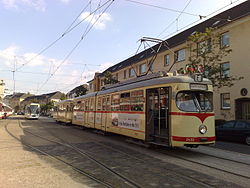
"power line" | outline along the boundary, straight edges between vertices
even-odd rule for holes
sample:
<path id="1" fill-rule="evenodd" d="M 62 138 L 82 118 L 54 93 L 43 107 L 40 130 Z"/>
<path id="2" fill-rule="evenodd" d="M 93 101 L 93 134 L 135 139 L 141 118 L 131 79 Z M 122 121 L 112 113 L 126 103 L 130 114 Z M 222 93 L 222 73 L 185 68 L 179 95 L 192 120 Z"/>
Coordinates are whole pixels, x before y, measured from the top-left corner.
<path id="1" fill-rule="evenodd" d="M 47 84 L 47 83 L 54 75 L 58 70 L 65 62 L 76 49 L 87 35 L 91 30 L 93 27 L 104 13 L 111 5 L 114 1 L 115 0 L 109 0 L 104 3 L 104 4 L 108 4 L 106 3 L 111 1 L 111 2 L 103 11 L 98 17 L 92 25 L 86 32 L 86 29 L 83 35 L 82 35 L 80 39 L 77 43 L 64 59 L 50 76 L 38 90 L 37 92 L 43 87 Z M 95 10 L 101 9 L 99 8 L 104 6 L 102 4 L 101 6 L 100 6 Z"/>
<path id="2" fill-rule="evenodd" d="M 25 61 L 27 62 L 26 58 L 25 60 L 26 57 L 21 55 L 18 55 L 10 53 L 5 52 L 1 51 L 3 52 L 0 52 L 0 56 L 1 54 L 5 54 L 8 55 L 14 58 L 15 57 L 16 57 L 16 62 L 18 59 L 17 58 L 21 58 Z M 96 66 L 101 66 L 101 64 L 94 65 L 94 64 L 83 63 L 79 63 L 79 61 L 77 61 L 78 63 L 71 62 L 73 63 L 70 62 L 65 65 L 81 65 L 82 66 L 83 65 L 94 66 L 98 67 Z M 51 61 L 47 61 L 50 63 L 54 63 L 52 59 Z"/>
<path id="3" fill-rule="evenodd" d="M 66 35 L 69 33 L 78 26 L 90 16 L 98 10 L 104 6 L 110 1 L 112 1 L 110 0 L 107 1 L 99 7 L 92 12 L 90 14 L 80 21 L 75 25 L 72 28 L 72 26 L 75 22 L 75 20 L 78 20 L 76 19 L 80 17 L 78 16 L 72 23 L 61 36 L 51 43 L 46 47 L 43 49 L 37 54 L 28 61 L 24 60 L 27 62 L 25 63 L 24 63 L 19 67 L 15 70 L 17 70 L 21 69 L 21 68 L 29 63 L 43 53 L 55 44 L 60 40 Z M 86 7 L 80 12 L 83 12 L 87 7 L 86 5 Z M 112 0 L 113 1 L 115 0 Z"/>
<path id="4" fill-rule="evenodd" d="M 48 75 L 48 73 L 42 72 L 35 72 L 21 71 L 15 71 L 16 73 L 31 74 L 42 75 L 46 75 L 44 76 Z M 69 77 L 80 77 L 78 75 L 64 74 L 56 74 L 53 76 L 63 76 L 66 77 L 64 76 Z M 0 70 L 2 72 L 13 72 L 13 70 L 2 70 L 4 69 Z"/>
<path id="5" fill-rule="evenodd" d="M 215 17 L 210 17 L 214 14 L 230 6 L 232 6 L 231 2 L 230 4 L 227 5 L 222 7 L 219 9 L 218 9 L 215 11 L 205 16 L 199 17 L 201 18 L 181 28 L 176 32 L 176 31 L 162 38 L 166 38 L 166 39 L 178 33 L 179 32 L 180 32 L 192 26 L 193 24 L 194 26 L 197 22 L 198 25 L 198 22 L 202 22 L 201 19 L 204 18 L 209 19 L 220 20 L 224 20 L 231 21 L 230 19 L 226 18 L 226 19 Z M 238 2 L 238 1 L 242 1 L 241 0 L 237 0 L 232 3 L 234 4 Z"/>
<path id="6" fill-rule="evenodd" d="M 185 7 L 183 9 L 174 21 L 172 22 L 164 29 L 163 30 L 157 37 L 161 36 L 168 28 L 169 30 L 169 27 L 171 27 L 173 23 L 174 23 L 178 20 L 185 10 L 189 5 L 190 4 L 192 0 L 189 0 Z"/>
<path id="7" fill-rule="evenodd" d="M 144 3 L 138 1 L 130 0 L 124 0 L 126 1 L 142 5 L 151 7 L 161 9 L 170 11 L 180 13 L 189 15 L 193 16 L 200 17 L 201 15 L 190 13 L 178 10 L 165 7 L 163 7 L 155 5 Z"/>

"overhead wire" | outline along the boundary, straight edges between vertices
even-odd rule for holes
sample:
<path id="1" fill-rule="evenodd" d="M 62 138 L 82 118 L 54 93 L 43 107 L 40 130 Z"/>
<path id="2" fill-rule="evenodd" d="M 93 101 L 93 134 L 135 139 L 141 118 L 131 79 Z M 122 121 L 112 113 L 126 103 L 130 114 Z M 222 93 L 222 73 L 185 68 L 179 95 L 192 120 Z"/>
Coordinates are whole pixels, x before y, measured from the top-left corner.
<path id="1" fill-rule="evenodd" d="M 142 5 L 156 8 L 170 11 L 180 13 L 189 15 L 197 17 L 197 16 L 199 17 L 202 15 L 196 14 L 191 13 L 178 10 L 165 7 L 154 5 L 146 3 L 138 2 L 140 1 L 130 0 L 123 0 L 126 1 Z"/>
<path id="2" fill-rule="evenodd" d="M 49 74 L 48 73 L 42 72 L 36 72 L 22 71 L 16 71 L 16 73 L 30 74 L 45 75 L 45 76 Z M 78 77 L 80 76 L 75 76 L 71 74 L 57 74 L 53 76 L 57 76 L 72 77 Z M 1 71 L 0 69 L 0 72 L 11 72 L 14 70 L 6 70 L 2 69 Z"/>
<path id="3" fill-rule="evenodd" d="M 14 58 L 15 56 L 17 60 L 19 59 L 17 58 L 21 58 L 25 61 L 28 61 L 24 58 L 27 58 L 24 56 L 18 55 L 10 53 L 9 53 L 2 51 L 0 53 L 0 57 L 2 53 L 3 54 L 8 55 Z M 78 62 L 77 60 L 78 63 L 70 62 L 66 64 L 69 65 L 81 65 L 81 66 L 86 64 L 87 63 L 79 63 L 79 60 Z M 101 66 L 101 64 L 96 64 L 98 65 L 92 64 L 87 64 L 89 66 Z M 53 63 L 53 61 L 51 60 L 49 61 L 47 62 L 49 63 Z M 18 60 L 17 62 L 18 64 Z"/>
<path id="4" fill-rule="evenodd" d="M 163 30 L 157 37 L 161 36 L 164 32 L 172 26 L 172 23 L 173 25 L 176 21 L 176 19 L 177 21 L 189 5 L 190 4 L 192 0 L 189 0 L 185 7 L 183 9 L 177 17 L 177 18 L 174 19 L 173 22 L 172 22 L 165 28 Z"/>
<path id="5" fill-rule="evenodd" d="M 231 6 L 239 1 L 243 1 L 241 0 L 238 0 L 234 1 L 231 5 L 231 3 L 224 6 L 209 14 L 205 16 L 202 16 L 202 18 L 210 19 L 219 20 L 224 20 L 231 21 L 227 18 L 225 19 L 221 18 L 215 17 L 212 18 L 211 16 L 216 13 L 217 13 L 222 10 L 230 6 Z M 197 20 L 187 25 L 186 25 L 178 30 L 176 33 L 176 31 L 171 33 L 168 35 L 162 38 L 168 39 L 166 38 L 169 38 L 171 36 L 172 36 L 192 26 L 192 25 L 199 24 L 197 23 L 202 22 L 201 19 L 201 18 Z M 246 0 L 242 2 L 248 1 Z"/>
<path id="6" fill-rule="evenodd" d="M 94 26 L 99 20 L 101 17 L 112 4 L 115 1 L 113 0 L 109 0 L 104 3 L 105 5 L 106 3 L 111 1 L 112 2 L 108 5 L 107 6 L 97 18 L 95 21 L 87 31 L 86 29 L 83 35 L 82 35 L 80 39 L 70 52 L 69 52 L 62 62 L 57 66 L 55 70 L 50 76 L 44 83 L 41 87 L 39 87 L 37 92 L 43 87 L 47 84 L 47 83 L 54 75 L 58 70 L 65 62 L 71 55 L 76 49 L 87 35 L 91 30 Z M 95 10 L 101 9 L 99 8 L 104 6 L 102 4 L 101 6 L 100 6 Z"/>
<path id="7" fill-rule="evenodd" d="M 66 35 L 69 33 L 78 26 L 90 16 L 104 6 L 110 1 L 112 0 L 109 0 L 107 1 L 99 7 L 92 12 L 87 16 L 72 27 L 72 26 L 75 22 L 79 17 L 79 14 L 78 17 L 72 22 L 73 24 L 70 24 L 70 26 L 71 28 L 68 27 L 66 30 L 61 36 L 51 43 L 46 47 L 39 52 L 33 57 L 30 60 L 26 61 L 25 59 L 26 63 L 24 63 L 19 67 L 15 70 L 18 70 L 22 68 L 24 66 L 28 64 L 43 53 L 55 44 L 60 40 Z M 85 6 L 83 10 L 80 12 L 82 12 L 89 6 Z"/>

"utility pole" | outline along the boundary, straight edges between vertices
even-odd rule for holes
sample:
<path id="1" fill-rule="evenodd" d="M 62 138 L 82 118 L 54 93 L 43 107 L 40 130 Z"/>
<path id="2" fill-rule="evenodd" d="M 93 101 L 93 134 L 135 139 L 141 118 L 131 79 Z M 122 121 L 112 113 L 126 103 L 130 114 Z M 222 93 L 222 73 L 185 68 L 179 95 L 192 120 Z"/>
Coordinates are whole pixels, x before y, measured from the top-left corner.
<path id="1" fill-rule="evenodd" d="M 13 72 L 13 94 L 15 94 L 15 79 L 16 65 L 16 56 L 14 56 L 13 69 L 12 74 Z"/>

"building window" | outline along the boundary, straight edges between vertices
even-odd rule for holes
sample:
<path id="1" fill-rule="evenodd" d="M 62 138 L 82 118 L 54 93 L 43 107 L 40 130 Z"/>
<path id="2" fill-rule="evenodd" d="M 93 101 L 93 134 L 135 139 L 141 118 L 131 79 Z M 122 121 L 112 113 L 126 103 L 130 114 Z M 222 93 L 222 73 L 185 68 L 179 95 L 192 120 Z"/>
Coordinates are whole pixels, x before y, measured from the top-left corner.
<path id="1" fill-rule="evenodd" d="M 90 82 L 89 87 L 91 91 L 92 89 L 92 84 Z"/>
<path id="2" fill-rule="evenodd" d="M 211 52 L 211 39 L 207 39 L 209 40 L 205 40 L 203 41 L 198 43 L 197 46 L 197 48 L 198 52 L 197 50 L 198 55 L 201 55 L 205 53 Z"/>
<path id="3" fill-rule="evenodd" d="M 228 47 L 229 45 L 229 32 L 225 32 L 227 33 L 223 33 L 221 36 L 220 40 L 221 48 Z"/>
<path id="4" fill-rule="evenodd" d="M 135 72 L 134 68 L 130 68 L 129 71 L 129 77 L 134 77 L 136 75 Z"/>
<path id="5" fill-rule="evenodd" d="M 140 74 L 142 74 L 146 73 L 146 66 L 147 68 L 146 63 L 142 64 L 140 66 Z"/>
<path id="6" fill-rule="evenodd" d="M 127 75 L 127 70 L 124 70 L 124 79 L 126 79 Z"/>
<path id="7" fill-rule="evenodd" d="M 170 64 L 170 55 L 168 54 L 169 55 L 165 55 L 164 58 L 164 65 L 167 66 Z"/>
<path id="8" fill-rule="evenodd" d="M 222 93 L 221 96 L 221 109 L 230 109 L 230 93 Z"/>
<path id="9" fill-rule="evenodd" d="M 185 60 L 185 49 L 182 49 L 175 52 L 175 58 L 176 62 L 183 61 Z"/>
<path id="10" fill-rule="evenodd" d="M 230 66 L 229 62 L 225 63 L 220 64 L 221 72 L 221 78 L 228 78 L 230 75 Z"/>

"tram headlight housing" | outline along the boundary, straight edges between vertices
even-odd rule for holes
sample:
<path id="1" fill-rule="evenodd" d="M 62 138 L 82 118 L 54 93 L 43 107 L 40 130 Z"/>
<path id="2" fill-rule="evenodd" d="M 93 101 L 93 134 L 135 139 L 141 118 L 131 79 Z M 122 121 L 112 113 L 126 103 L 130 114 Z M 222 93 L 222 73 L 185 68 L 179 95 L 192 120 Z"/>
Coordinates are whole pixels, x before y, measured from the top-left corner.
<path id="1" fill-rule="evenodd" d="M 205 134 L 207 131 L 207 127 L 204 125 L 200 125 L 199 130 L 199 131 L 201 134 Z"/>

